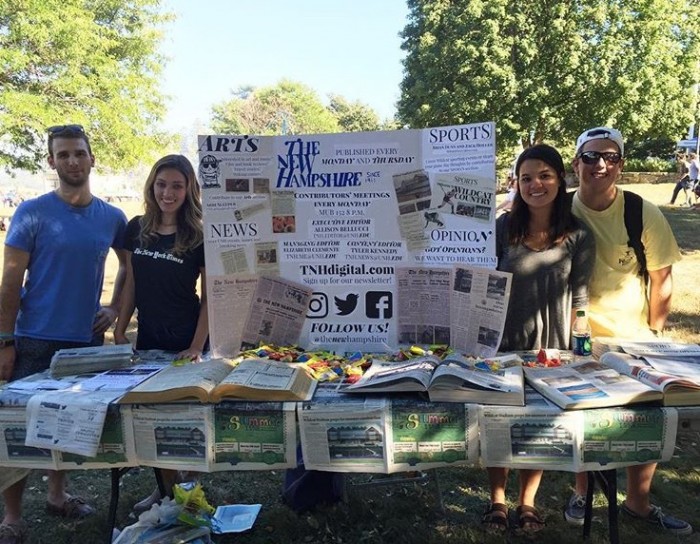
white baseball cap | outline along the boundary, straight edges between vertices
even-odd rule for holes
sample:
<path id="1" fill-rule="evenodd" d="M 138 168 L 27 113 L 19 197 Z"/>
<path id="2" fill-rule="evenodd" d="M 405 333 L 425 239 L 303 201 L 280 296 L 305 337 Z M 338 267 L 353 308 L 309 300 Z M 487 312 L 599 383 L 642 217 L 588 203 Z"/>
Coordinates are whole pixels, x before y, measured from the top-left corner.
<path id="1" fill-rule="evenodd" d="M 607 127 L 596 127 L 585 131 L 577 138 L 576 145 L 576 155 L 580 152 L 584 144 L 592 140 L 599 139 L 608 139 L 614 142 L 618 146 L 621 155 L 624 155 L 624 143 L 622 133 L 616 129 Z"/>

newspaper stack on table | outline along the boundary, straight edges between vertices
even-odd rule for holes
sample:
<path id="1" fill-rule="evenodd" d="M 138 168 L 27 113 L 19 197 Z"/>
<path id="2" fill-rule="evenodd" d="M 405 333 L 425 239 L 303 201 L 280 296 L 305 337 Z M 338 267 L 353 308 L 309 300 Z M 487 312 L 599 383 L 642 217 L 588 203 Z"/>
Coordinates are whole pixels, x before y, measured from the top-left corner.
<path id="1" fill-rule="evenodd" d="M 50 374 L 52 378 L 98 372 L 119 368 L 124 368 L 133 365 L 133 347 L 129 344 L 121 345 L 108 345 L 60 350 L 56 352 L 52 358 L 50 366 Z"/>

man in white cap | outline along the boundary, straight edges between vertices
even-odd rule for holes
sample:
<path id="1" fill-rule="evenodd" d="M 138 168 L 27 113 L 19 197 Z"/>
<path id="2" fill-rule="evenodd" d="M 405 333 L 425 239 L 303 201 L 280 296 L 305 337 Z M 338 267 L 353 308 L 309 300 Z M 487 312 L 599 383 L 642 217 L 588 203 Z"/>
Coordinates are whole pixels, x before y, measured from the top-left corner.
<path id="1" fill-rule="evenodd" d="M 596 259 L 589 289 L 589 318 L 593 336 L 611 336 L 635 339 L 652 339 L 662 332 L 671 307 L 672 283 L 672 264 L 680 260 L 680 253 L 669 224 L 657 206 L 645 200 L 641 200 L 639 207 L 642 214 L 641 242 L 648 278 L 639 271 L 645 264 L 639 262 L 625 223 L 624 211 L 626 200 L 616 185 L 624 164 L 624 141 L 621 133 L 614 128 L 598 127 L 583 132 L 577 140 L 573 167 L 581 184 L 573 197 L 572 208 L 574 215 L 584 221 L 594 234 L 596 242 Z M 692 525 L 662 512 L 660 508 L 651 504 L 649 498 L 651 483 L 656 463 L 627 467 L 627 496 L 620 509 L 630 517 L 644 520 L 674 534 L 684 535 L 692 533 Z M 574 526 L 583 524 L 587 478 L 585 472 L 577 475 L 575 492 L 565 508 L 565 519 Z"/>

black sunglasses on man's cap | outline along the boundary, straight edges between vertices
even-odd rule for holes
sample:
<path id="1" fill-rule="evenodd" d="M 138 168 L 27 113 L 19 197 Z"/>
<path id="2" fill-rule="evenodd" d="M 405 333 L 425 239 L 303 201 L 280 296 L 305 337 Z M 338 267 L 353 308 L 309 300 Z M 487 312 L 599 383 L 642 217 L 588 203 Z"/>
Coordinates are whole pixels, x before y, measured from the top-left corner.
<path id="1" fill-rule="evenodd" d="M 67 132 L 70 133 L 84 133 L 84 129 L 82 125 L 76 124 L 68 124 L 64 125 L 60 125 L 52 126 L 47 129 L 49 135 L 55 137 Z"/>

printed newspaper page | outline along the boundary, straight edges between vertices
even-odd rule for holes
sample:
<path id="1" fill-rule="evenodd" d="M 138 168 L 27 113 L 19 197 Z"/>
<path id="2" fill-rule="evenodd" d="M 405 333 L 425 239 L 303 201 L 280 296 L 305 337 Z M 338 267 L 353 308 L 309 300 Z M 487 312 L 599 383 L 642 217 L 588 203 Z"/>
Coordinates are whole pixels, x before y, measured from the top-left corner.
<path id="1" fill-rule="evenodd" d="M 583 411 L 582 466 L 583 470 L 602 470 L 670 460 L 675 448 L 678 415 L 677 410 L 670 408 L 621 407 L 613 409 L 597 409 Z"/>
<path id="2" fill-rule="evenodd" d="M 272 403 L 222 402 L 214 406 L 214 457 L 211 470 L 270 470 L 296 467 L 296 445 L 297 441 L 296 426 L 296 403 Z"/>
<path id="3" fill-rule="evenodd" d="M 483 268 L 456 266 L 453 272 L 450 309 L 450 321 L 452 334 L 451 345 L 455 350 L 471 356 L 490 357 L 496 354 L 502 338 L 511 287 L 512 274 Z"/>
<path id="4" fill-rule="evenodd" d="M 254 296 L 249 308 L 248 318 L 243 330 L 242 343 L 242 349 L 256 348 L 262 343 L 270 343 L 278 345 L 289 345 L 298 344 L 310 299 L 312 289 L 300 284 L 280 278 L 262 276 L 258 278 Z"/>
<path id="5" fill-rule="evenodd" d="M 505 407 L 480 405 L 479 424 L 480 439 L 482 461 L 485 466 L 525 469 L 539 469 L 576 471 L 580 455 L 578 430 L 582 426 L 581 412 L 563 412 L 559 408 L 545 406 Z"/>
<path id="6" fill-rule="evenodd" d="M 273 136 L 202 135 L 199 139 L 199 177 L 203 191 L 204 225 L 212 350 L 216 356 L 236 356 L 245 335 L 241 315 L 251 307 L 252 297 L 243 296 L 236 278 L 273 274 L 311 289 L 312 293 L 298 342 L 307 348 L 331 348 L 343 351 L 390 351 L 399 344 L 397 267 L 438 267 L 447 269 L 456 264 L 495 269 L 495 125 L 491 121 L 466 125 L 414 130 L 336 134 Z M 489 309 L 483 310 L 484 328 L 488 328 Z"/>
<path id="7" fill-rule="evenodd" d="M 477 463 L 479 458 L 478 437 L 478 411 L 476 405 L 456 403 L 436 403 L 407 399 L 391 399 L 391 422 L 387 439 L 393 443 L 393 455 L 389 461 L 389 472 L 420 470 L 447 466 L 473 464 Z"/>
<path id="8" fill-rule="evenodd" d="M 387 428 L 389 417 L 389 401 L 385 399 L 358 399 L 336 398 L 321 401 L 298 403 L 298 417 L 303 459 L 306 468 L 312 470 L 347 472 L 385 473 L 389 471 L 388 462 L 392 447 L 387 441 Z"/>
<path id="9" fill-rule="evenodd" d="M 26 411 L 25 407 L 3 407 L 0 412 L 0 467 L 19 467 L 57 469 L 57 465 L 52 451 L 48 448 L 32 447 L 25 444 L 27 434 Z M 14 482 L 8 482 L 8 486 Z"/>
<path id="10" fill-rule="evenodd" d="M 26 445 L 52 449 L 93 458 L 97 453 L 108 405 L 120 396 L 121 392 L 107 391 L 84 392 L 80 391 L 54 391 L 34 395 L 27 404 L 27 430 Z"/>
<path id="11" fill-rule="evenodd" d="M 183 403 L 164 405 L 136 405 L 126 406 L 121 409 L 128 411 L 132 426 L 138 465 L 173 469 L 208 472 L 212 456 L 212 406 Z"/>
<path id="12" fill-rule="evenodd" d="M 108 408 L 96 455 L 92 457 L 63 452 L 54 452 L 59 470 L 114 468 L 133 466 L 138 464 L 136 460 L 135 449 L 131 435 L 131 422 L 121 410 L 119 406 L 111 404 Z"/>
<path id="13" fill-rule="evenodd" d="M 438 344 L 451 345 L 450 328 L 450 290 L 452 274 L 450 269 L 430 267 L 397 267 L 396 271 L 398 298 L 398 340 L 400 344 L 407 345 L 421 344 L 425 345 Z"/>

